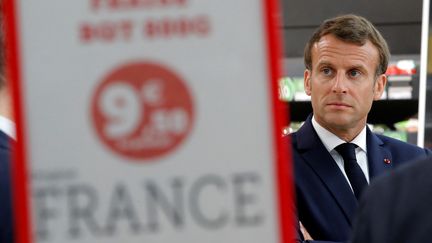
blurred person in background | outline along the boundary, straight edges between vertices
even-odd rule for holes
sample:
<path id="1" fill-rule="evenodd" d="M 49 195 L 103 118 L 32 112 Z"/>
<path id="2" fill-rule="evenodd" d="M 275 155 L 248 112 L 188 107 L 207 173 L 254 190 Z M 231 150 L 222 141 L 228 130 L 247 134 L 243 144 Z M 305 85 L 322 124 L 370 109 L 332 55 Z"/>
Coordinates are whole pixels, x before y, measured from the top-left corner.
<path id="1" fill-rule="evenodd" d="M 365 194 L 360 201 L 357 215 L 354 226 L 352 243 L 375 243 L 390 242 L 394 243 L 401 242 L 430 242 L 430 234 L 432 230 L 432 159 L 428 158 L 407 165 L 399 168 L 375 180 L 365 192 Z"/>
<path id="2" fill-rule="evenodd" d="M 5 50 L 4 39 L 3 18 L 0 14 L 0 243 L 12 243 L 13 241 L 12 203 L 11 178 L 10 174 L 11 158 L 11 143 L 15 138 L 15 127 L 12 115 L 12 109 L 9 88 L 5 78 Z M 3 9 L 2 1 L 0 1 L 0 11 Z"/>
<path id="3" fill-rule="evenodd" d="M 297 214 L 299 225 L 296 240 L 300 242 L 306 240 L 341 242 L 349 240 L 354 217 L 357 209 L 357 201 L 373 178 L 412 159 L 429 156 L 431 151 L 394 139 L 372 133 L 365 122 L 374 100 L 379 100 L 387 83 L 386 71 L 389 57 L 389 50 L 386 42 L 377 29 L 365 18 L 354 15 L 343 15 L 325 21 L 320 25 L 306 45 L 304 58 L 305 62 L 304 81 L 305 91 L 311 98 L 313 112 L 298 131 L 291 134 L 294 168 Z"/>

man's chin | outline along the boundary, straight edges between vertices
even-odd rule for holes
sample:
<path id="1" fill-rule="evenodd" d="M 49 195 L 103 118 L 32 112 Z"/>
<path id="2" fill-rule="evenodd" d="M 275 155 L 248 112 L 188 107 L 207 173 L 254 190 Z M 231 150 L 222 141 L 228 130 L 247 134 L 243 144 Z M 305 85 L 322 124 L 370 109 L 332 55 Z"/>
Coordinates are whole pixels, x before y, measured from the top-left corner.
<path id="1" fill-rule="evenodd" d="M 348 117 L 344 115 L 338 114 L 327 114 L 325 117 L 325 119 L 326 123 L 333 127 L 343 128 L 347 128 L 349 127 L 351 123 L 351 119 Z"/>

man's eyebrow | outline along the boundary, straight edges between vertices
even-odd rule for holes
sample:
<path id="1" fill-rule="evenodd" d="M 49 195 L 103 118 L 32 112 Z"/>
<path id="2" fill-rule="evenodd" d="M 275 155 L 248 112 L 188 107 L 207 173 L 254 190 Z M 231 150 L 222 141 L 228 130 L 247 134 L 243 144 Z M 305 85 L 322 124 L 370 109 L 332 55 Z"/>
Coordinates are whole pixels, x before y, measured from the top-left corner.
<path id="1" fill-rule="evenodd" d="M 317 66 L 332 66 L 332 64 L 330 62 L 326 61 L 321 61 L 323 62 L 319 62 Z"/>
<path id="2" fill-rule="evenodd" d="M 359 65 L 354 65 L 349 68 L 349 70 L 355 69 L 366 70 L 366 67 L 364 65 L 358 64 Z"/>

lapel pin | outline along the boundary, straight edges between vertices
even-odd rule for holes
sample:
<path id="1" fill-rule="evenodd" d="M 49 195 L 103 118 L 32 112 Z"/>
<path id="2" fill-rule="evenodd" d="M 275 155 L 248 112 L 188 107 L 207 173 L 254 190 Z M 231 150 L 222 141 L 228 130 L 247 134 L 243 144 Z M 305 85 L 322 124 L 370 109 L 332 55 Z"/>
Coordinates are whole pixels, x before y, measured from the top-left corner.
<path id="1" fill-rule="evenodd" d="M 384 161 L 385 164 L 390 164 L 391 162 L 389 159 L 385 158 Z"/>

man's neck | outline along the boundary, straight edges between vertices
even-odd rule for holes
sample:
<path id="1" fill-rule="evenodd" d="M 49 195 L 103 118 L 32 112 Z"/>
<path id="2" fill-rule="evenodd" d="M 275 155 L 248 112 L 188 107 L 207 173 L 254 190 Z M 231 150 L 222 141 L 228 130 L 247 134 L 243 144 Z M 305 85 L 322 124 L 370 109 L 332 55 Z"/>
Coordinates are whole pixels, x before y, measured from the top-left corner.
<path id="1" fill-rule="evenodd" d="M 359 135 L 366 125 L 366 121 L 362 123 L 360 123 L 354 127 L 350 128 L 340 127 L 332 127 L 325 124 L 323 124 L 318 120 L 316 120 L 318 124 L 319 124 L 324 128 L 346 142 L 350 142 Z"/>
<path id="2" fill-rule="evenodd" d="M 0 115 L 14 122 L 14 118 L 12 110 L 12 105 L 10 93 L 8 87 L 3 87 L 0 91 Z"/>

